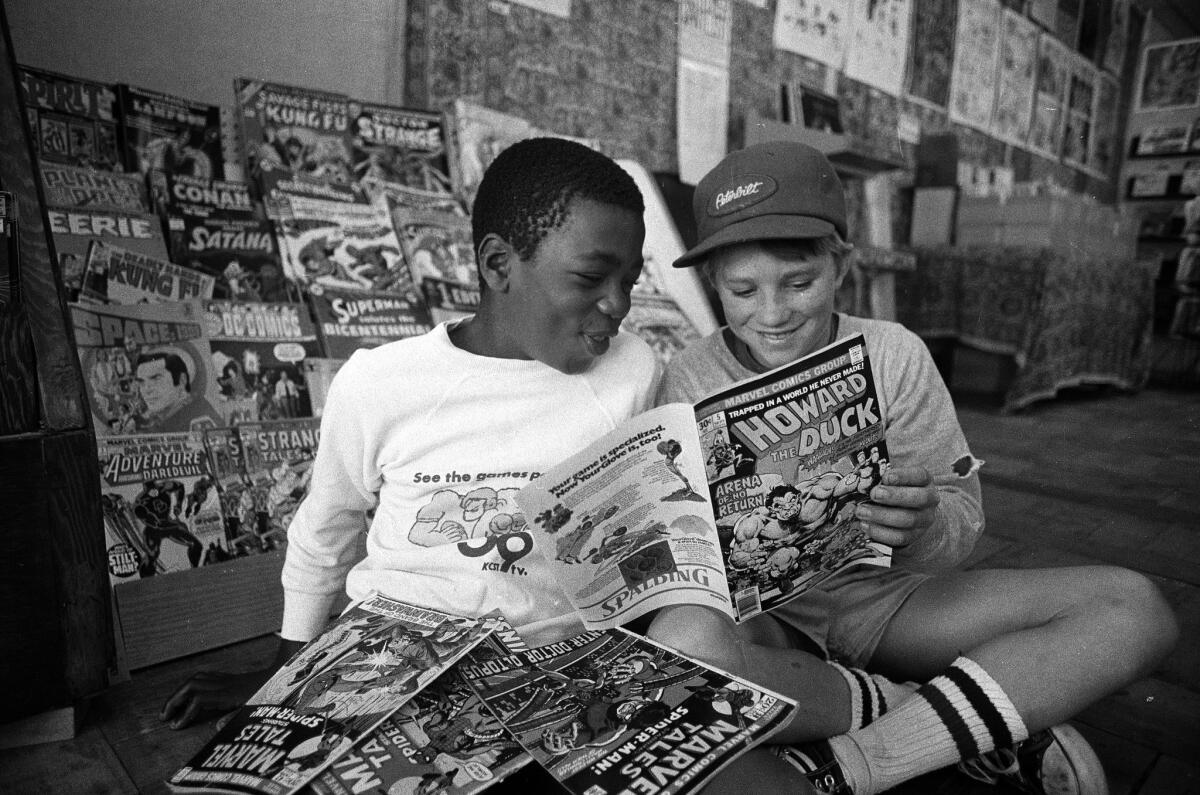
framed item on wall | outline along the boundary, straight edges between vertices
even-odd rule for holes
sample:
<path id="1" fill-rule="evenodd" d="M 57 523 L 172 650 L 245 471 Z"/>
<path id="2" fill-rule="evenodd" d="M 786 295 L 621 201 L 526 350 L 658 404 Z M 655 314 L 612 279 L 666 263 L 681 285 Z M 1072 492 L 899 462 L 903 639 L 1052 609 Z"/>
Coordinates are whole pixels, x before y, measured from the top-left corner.
<path id="1" fill-rule="evenodd" d="M 1191 107 L 1200 105 L 1200 37 L 1147 46 L 1144 51 L 1139 75 L 1136 108 L 1140 110 L 1158 110 Z"/>

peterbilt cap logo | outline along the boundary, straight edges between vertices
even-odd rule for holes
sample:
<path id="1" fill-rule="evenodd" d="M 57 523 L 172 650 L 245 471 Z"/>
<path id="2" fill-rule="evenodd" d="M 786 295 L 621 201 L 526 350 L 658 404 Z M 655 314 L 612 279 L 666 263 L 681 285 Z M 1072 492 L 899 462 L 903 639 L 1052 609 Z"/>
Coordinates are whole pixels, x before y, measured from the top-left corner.
<path id="1" fill-rule="evenodd" d="M 764 200 L 776 192 L 778 184 L 771 176 L 751 174 L 744 174 L 731 181 L 715 192 L 708 208 L 708 215 L 719 216 L 736 212 Z"/>

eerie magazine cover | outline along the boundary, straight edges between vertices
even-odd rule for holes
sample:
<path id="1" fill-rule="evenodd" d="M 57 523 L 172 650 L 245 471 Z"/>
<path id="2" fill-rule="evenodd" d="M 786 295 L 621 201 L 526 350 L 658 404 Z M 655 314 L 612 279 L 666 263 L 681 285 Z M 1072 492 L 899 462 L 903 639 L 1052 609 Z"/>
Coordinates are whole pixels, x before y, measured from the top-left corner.
<path id="1" fill-rule="evenodd" d="M 218 387 L 218 403 L 230 406 L 221 413 L 232 420 L 273 420 L 312 416 L 312 407 L 303 367 L 304 359 L 320 354 L 316 328 L 305 304 L 221 301 L 214 300 L 204 302 L 204 314 L 212 355 L 212 367 Z"/>
<path id="2" fill-rule="evenodd" d="M 110 578 L 114 584 L 193 568 L 222 559 L 215 551 L 221 549 L 226 537 L 220 502 L 200 432 L 100 437 L 97 448 L 101 478 L 101 494 Z"/>
<path id="3" fill-rule="evenodd" d="M 602 632 L 587 632 L 553 644 L 492 659 L 467 658 L 458 670 L 534 759 L 548 770 L 567 790 L 578 795 L 639 792 L 680 793 L 697 790 L 712 774 L 783 726 L 797 706 L 788 699 L 676 653 L 625 630 L 613 629 Z"/>
<path id="4" fill-rule="evenodd" d="M 469 619 L 402 603 L 374 593 L 344 612 L 326 631 L 306 645 L 268 680 L 249 700 L 167 783 L 177 792 L 215 790 L 256 794 L 286 795 L 306 784 L 462 657 L 492 630 L 495 619 Z"/>
<path id="5" fill-rule="evenodd" d="M 82 286 L 86 259 L 89 246 L 93 241 L 105 242 L 161 260 L 168 260 L 169 256 L 161 222 L 158 216 L 149 213 L 78 208 L 49 207 L 45 212 L 68 298 L 75 301 Z"/>
<path id="6" fill-rule="evenodd" d="M 211 275 L 161 259 L 97 240 L 93 240 L 88 246 L 79 297 L 80 302 L 122 304 L 159 303 L 211 298 L 215 281 Z"/>
<path id="7" fill-rule="evenodd" d="M 244 182 L 199 178 L 153 171 L 149 180 L 158 210 L 166 219 L 169 251 L 173 261 L 209 273 L 216 281 L 214 295 L 219 298 L 255 301 L 286 301 L 297 296 L 284 276 L 271 225 L 265 214 L 262 203 L 252 199 L 249 185 Z"/>
<path id="8" fill-rule="evenodd" d="M 46 206 L 67 207 L 146 213 L 150 210 L 147 198 L 145 182 L 140 175 L 104 171 L 43 161 L 39 166 Z"/>
<path id="9" fill-rule="evenodd" d="M 327 289 L 315 285 L 309 289 L 309 301 L 313 311 L 325 356 L 345 360 L 357 349 L 375 347 L 393 341 L 426 333 L 432 329 L 433 324 L 427 307 L 412 294 L 406 295 Z"/>
<path id="10" fill-rule="evenodd" d="M 139 433 L 158 433 L 196 430 L 226 424 L 215 403 L 216 383 L 210 366 L 211 355 L 199 306 L 192 301 L 166 304 L 96 305 L 71 304 L 70 309 L 76 346 L 78 350 L 97 436 Z"/>
<path id="11" fill-rule="evenodd" d="M 242 531 L 254 534 L 244 540 L 271 548 L 282 547 L 286 542 L 288 525 L 307 492 L 320 436 L 320 421 L 314 418 L 239 423 L 235 428 L 250 493 L 247 505 L 254 513 L 253 523 L 243 516 Z"/>
<path id="12" fill-rule="evenodd" d="M 22 101 L 26 109 L 37 156 L 40 162 L 62 163 L 108 171 L 123 171 L 121 154 L 118 142 L 119 113 L 116 102 L 116 92 L 112 86 L 22 65 L 19 69 Z"/>
<path id="13" fill-rule="evenodd" d="M 351 126 L 350 134 L 353 174 L 356 181 L 377 180 L 395 183 L 447 195 L 452 193 L 444 120 L 440 113 L 352 100 L 350 104 Z"/>
<path id="14" fill-rule="evenodd" d="M 120 83 L 116 88 L 121 115 L 121 132 L 126 170 L 146 175 L 153 170 L 205 179 L 223 177 L 220 112 L 218 107 L 177 96 Z"/>

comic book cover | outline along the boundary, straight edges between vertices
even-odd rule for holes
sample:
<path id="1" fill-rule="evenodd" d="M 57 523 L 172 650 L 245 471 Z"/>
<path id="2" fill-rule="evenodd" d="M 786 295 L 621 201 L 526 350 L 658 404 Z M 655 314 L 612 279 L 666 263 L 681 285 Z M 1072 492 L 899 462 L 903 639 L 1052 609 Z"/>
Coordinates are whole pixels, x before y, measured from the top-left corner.
<path id="1" fill-rule="evenodd" d="M 110 171 L 123 171 L 118 138 L 119 116 L 116 101 L 116 92 L 112 86 L 49 71 L 19 65 L 22 102 L 26 109 L 39 162 L 61 163 Z"/>
<path id="2" fill-rule="evenodd" d="M 470 655 L 458 669 L 519 743 L 568 790 L 579 795 L 643 792 L 682 793 L 695 791 L 720 769 L 783 726 L 797 707 L 791 700 L 679 654 L 623 629 L 600 632 L 587 632 L 550 645 L 496 659 L 478 660 Z"/>
<path id="3" fill-rule="evenodd" d="M 450 119 L 452 127 L 452 151 L 451 166 L 455 175 L 454 180 L 465 206 L 471 207 L 480 182 L 486 169 L 499 153 L 515 142 L 539 135 L 539 130 L 525 119 L 478 105 L 463 99 L 456 99 Z"/>
<path id="4" fill-rule="evenodd" d="M 392 341 L 422 334 L 431 330 L 433 325 L 427 308 L 413 296 L 328 289 L 310 288 L 309 299 L 319 332 L 324 356 L 345 361 L 356 349 L 375 347 Z"/>
<path id="5" fill-rule="evenodd" d="M 533 761 L 453 667 L 421 691 L 310 784 L 314 795 L 403 795 L 407 793 L 436 792 L 448 795 L 471 795 L 498 783 Z M 528 648 L 504 621 L 472 650 L 472 658 L 478 661 L 497 659 Z"/>
<path id="6" fill-rule="evenodd" d="M 332 380 L 347 359 L 324 356 L 308 357 L 301 363 L 305 376 L 305 382 L 308 387 L 313 416 L 321 418 Z"/>
<path id="7" fill-rule="evenodd" d="M 97 443 L 109 574 L 113 584 L 195 568 L 221 559 L 217 552 L 224 545 L 225 533 L 221 504 L 208 461 L 201 432 L 184 432 L 100 437 Z"/>
<path id="8" fill-rule="evenodd" d="M 356 181 L 381 180 L 446 195 L 453 192 L 451 181 L 446 141 L 445 121 L 441 113 L 351 100 L 350 105 L 351 128 L 350 135 L 353 174 Z"/>
<path id="9" fill-rule="evenodd" d="M 440 676 L 493 630 L 494 618 L 471 619 L 430 610 L 372 594 L 343 613 L 326 631 L 305 646 L 266 683 L 168 782 L 174 792 L 226 792 L 277 795 L 294 793 L 344 754 L 431 682 Z"/>
<path id="10" fill-rule="evenodd" d="M 471 314 L 479 307 L 480 295 L 470 220 L 460 215 L 431 211 L 406 211 L 394 208 L 392 215 L 410 272 L 431 315 L 433 322 L 437 323 Z"/>
<path id="11" fill-rule="evenodd" d="M 855 334 L 784 367 L 736 384 L 695 404 L 669 403 L 632 418 L 519 491 L 516 499 L 531 523 L 530 531 L 585 625 L 596 630 L 618 626 L 665 605 L 683 603 L 709 605 L 740 622 L 795 598 L 845 566 L 865 562 L 887 565 L 888 549 L 872 542 L 854 519 L 857 506 L 880 481 L 889 462 L 870 363 L 862 334 Z"/>
<path id="12" fill-rule="evenodd" d="M 105 242 L 161 260 L 168 260 L 169 256 L 160 220 L 156 215 L 145 213 L 120 212 L 85 208 L 64 208 L 48 207 L 46 214 L 55 252 L 59 261 L 60 269 L 69 300 L 75 300 L 81 288 L 88 248 L 93 241 Z"/>
<path id="13" fill-rule="evenodd" d="M 41 162 L 39 167 L 46 205 L 54 207 L 79 208 L 124 212 L 145 213 L 151 210 L 147 200 L 145 183 L 139 175 L 104 171 L 50 162 Z"/>
<path id="14" fill-rule="evenodd" d="M 218 405 L 227 404 L 222 413 L 234 421 L 287 419 L 312 416 L 311 400 L 303 366 L 304 359 L 321 353 L 315 325 L 305 304 L 225 301 L 216 300 L 203 303 L 212 357 L 211 364 L 218 387 Z"/>
<path id="15" fill-rule="evenodd" d="M 93 240 L 88 247 L 79 298 L 80 302 L 124 304 L 158 303 L 211 298 L 215 281 L 212 275 L 97 240 Z"/>
<path id="16" fill-rule="evenodd" d="M 284 277 L 272 228 L 261 203 L 251 197 L 249 183 L 200 178 L 155 171 L 150 176 L 151 190 L 166 220 L 169 250 L 172 260 L 212 275 L 217 280 L 214 295 L 219 298 L 253 301 L 294 301 L 299 297 Z"/>
<path id="17" fill-rule="evenodd" d="M 220 109 L 216 106 L 126 84 L 118 84 L 116 88 L 121 117 L 120 129 L 126 170 L 146 175 L 153 169 L 172 175 L 178 174 L 204 179 L 222 178 L 224 174 L 221 135 Z"/>
<path id="18" fill-rule="evenodd" d="M 78 350 L 97 436 L 188 431 L 227 424 L 216 406 L 216 382 L 210 367 L 211 355 L 200 308 L 197 302 L 123 305 L 95 305 L 71 304 L 70 310 L 76 346 Z"/>
<path id="19" fill-rule="evenodd" d="M 253 534 L 237 541 L 275 549 L 286 544 L 286 531 L 295 512 L 308 490 L 312 467 L 320 437 L 320 421 L 314 418 L 289 419 L 239 423 L 236 428 L 246 479 L 251 492 L 249 500 L 255 517 L 253 522 L 242 521 L 242 532 Z"/>
<path id="20" fill-rule="evenodd" d="M 622 324 L 625 329 L 639 336 L 649 344 L 660 361 L 665 365 L 690 342 L 701 337 L 673 299 L 664 294 L 657 294 L 635 289 L 631 295 L 631 307 Z"/>
<path id="21" fill-rule="evenodd" d="M 349 134 L 350 113 L 348 96 L 340 94 L 240 77 L 233 81 L 240 122 L 246 174 L 251 181 L 257 181 L 266 163 L 281 166 L 294 173 L 306 175 L 327 183 L 348 184 L 353 181 Z"/>
<path id="22" fill-rule="evenodd" d="M 210 547 L 206 554 L 215 562 L 266 552 L 279 546 L 259 532 L 255 495 L 246 470 L 240 437 L 235 426 L 222 426 L 203 430 L 203 442 L 213 480 L 219 497 L 224 525 L 223 543 Z"/>

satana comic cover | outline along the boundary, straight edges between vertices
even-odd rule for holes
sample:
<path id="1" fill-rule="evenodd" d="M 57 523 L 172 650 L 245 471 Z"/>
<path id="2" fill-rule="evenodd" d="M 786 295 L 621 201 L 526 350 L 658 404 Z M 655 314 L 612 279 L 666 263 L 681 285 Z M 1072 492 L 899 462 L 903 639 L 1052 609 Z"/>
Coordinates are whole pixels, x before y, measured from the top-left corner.
<path id="1" fill-rule="evenodd" d="M 306 645 L 266 683 L 168 782 L 174 792 L 222 792 L 287 795 L 305 785 L 444 672 L 492 631 L 496 620 L 464 618 L 403 603 L 373 593 L 343 613 L 325 632 Z"/>
<path id="2" fill-rule="evenodd" d="M 567 790 L 578 795 L 604 795 L 608 793 L 685 793 L 697 789 L 715 772 L 786 724 L 796 707 L 795 702 L 679 654 L 623 629 L 613 629 L 601 632 L 587 632 L 538 648 L 488 660 L 469 656 L 457 669 L 518 741 Z"/>
<path id="3" fill-rule="evenodd" d="M 39 161 L 66 164 L 109 171 L 123 171 L 123 163 L 118 142 L 119 114 L 116 103 L 116 92 L 112 86 L 49 71 L 20 66 L 19 71 L 22 101 L 26 109 Z"/>
<path id="4" fill-rule="evenodd" d="M 374 347 L 396 340 L 423 334 L 431 330 L 433 324 L 426 306 L 412 295 L 405 295 L 326 289 L 314 285 L 309 291 L 309 300 L 321 339 L 323 351 L 327 356 L 345 360 L 357 349 Z"/>
<path id="5" fill-rule="evenodd" d="M 204 179 L 223 177 L 220 114 L 218 107 L 177 96 L 120 83 L 116 88 L 121 117 L 120 129 L 126 170 L 146 175 L 152 170 Z"/>
<path id="6" fill-rule="evenodd" d="M 224 547 L 225 531 L 220 501 L 209 465 L 202 434 L 196 432 L 102 437 L 97 442 L 108 565 L 113 584 L 194 568 L 222 559 L 215 551 Z"/>
<path id="7" fill-rule="evenodd" d="M 68 207 L 141 213 L 150 211 L 146 193 L 146 187 L 141 175 L 102 171 L 43 161 L 39 166 L 46 206 Z"/>
<path id="8" fill-rule="evenodd" d="M 314 323 L 304 304 L 221 301 L 204 301 L 204 318 L 212 356 L 212 367 L 218 388 L 218 406 L 226 418 L 237 421 L 286 419 L 312 416 L 311 401 L 303 369 L 304 360 L 321 352 Z"/>
<path id="9" fill-rule="evenodd" d="M 314 418 L 239 423 L 236 427 L 254 514 L 254 522 L 242 521 L 242 532 L 255 534 L 247 541 L 271 548 L 283 546 L 291 519 L 307 492 L 313 463 L 320 438 L 320 421 Z"/>
<path id="10" fill-rule="evenodd" d="M 446 142 L 444 118 L 440 113 L 352 100 L 350 104 L 351 125 L 350 136 L 354 179 L 361 183 L 367 180 L 380 180 L 446 195 L 452 194 L 452 188 Z"/>

